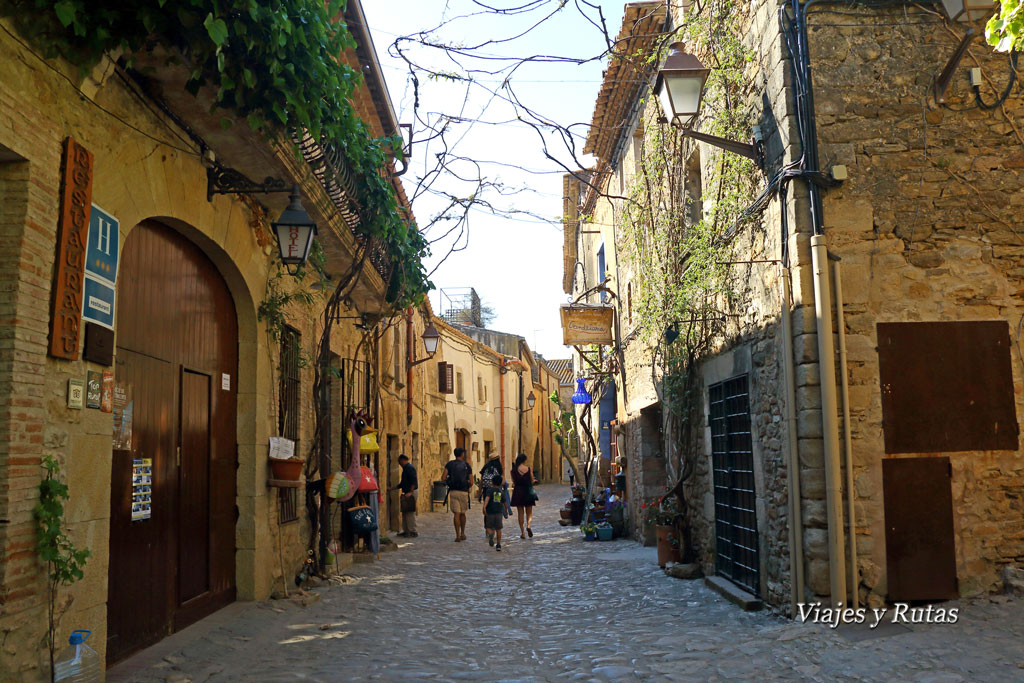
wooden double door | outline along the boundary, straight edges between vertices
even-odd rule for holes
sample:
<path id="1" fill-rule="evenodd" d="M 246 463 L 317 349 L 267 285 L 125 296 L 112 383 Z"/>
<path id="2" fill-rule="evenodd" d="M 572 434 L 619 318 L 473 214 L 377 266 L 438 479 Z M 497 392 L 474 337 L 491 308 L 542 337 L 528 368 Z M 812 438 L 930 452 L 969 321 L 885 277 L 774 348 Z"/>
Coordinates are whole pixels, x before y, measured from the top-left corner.
<path id="1" fill-rule="evenodd" d="M 235 589 L 237 318 L 230 292 L 215 266 L 197 247 L 179 233 L 159 223 L 146 222 L 133 229 L 124 246 L 119 277 L 117 347 L 114 384 L 129 397 L 132 417 L 131 444 L 116 443 L 112 458 L 107 661 L 113 663 L 233 601 Z M 149 468 L 149 515 L 133 514 L 133 503 L 138 501 L 140 463 Z"/>

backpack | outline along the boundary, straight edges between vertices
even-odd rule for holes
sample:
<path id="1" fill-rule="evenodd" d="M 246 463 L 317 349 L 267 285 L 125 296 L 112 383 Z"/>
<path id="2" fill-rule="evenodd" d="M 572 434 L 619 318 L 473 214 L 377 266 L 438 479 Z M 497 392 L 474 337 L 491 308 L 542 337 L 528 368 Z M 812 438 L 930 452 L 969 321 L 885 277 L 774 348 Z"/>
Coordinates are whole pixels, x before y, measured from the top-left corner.
<path id="1" fill-rule="evenodd" d="M 470 487 L 469 483 L 470 471 L 470 467 L 465 461 L 455 460 L 449 470 L 448 485 L 450 490 L 459 491 L 469 491 Z"/>

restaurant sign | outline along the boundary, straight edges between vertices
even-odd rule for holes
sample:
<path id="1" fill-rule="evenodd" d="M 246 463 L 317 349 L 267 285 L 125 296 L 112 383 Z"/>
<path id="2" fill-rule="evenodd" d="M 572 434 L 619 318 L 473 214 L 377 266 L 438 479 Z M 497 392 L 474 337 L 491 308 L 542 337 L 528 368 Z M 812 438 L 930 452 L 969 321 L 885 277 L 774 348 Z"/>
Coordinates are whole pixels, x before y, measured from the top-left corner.
<path id="1" fill-rule="evenodd" d="M 563 344 L 568 345 L 603 344 L 613 344 L 612 330 L 614 309 L 609 306 L 574 304 L 564 304 L 560 309 L 563 334 Z"/>
<path id="2" fill-rule="evenodd" d="M 54 286 L 51 310 L 50 355 L 70 360 L 77 360 L 80 336 L 84 285 L 86 247 L 90 220 L 93 166 L 93 155 L 70 137 L 65 140 L 64 163 L 61 192 L 61 210 L 58 225 Z"/>

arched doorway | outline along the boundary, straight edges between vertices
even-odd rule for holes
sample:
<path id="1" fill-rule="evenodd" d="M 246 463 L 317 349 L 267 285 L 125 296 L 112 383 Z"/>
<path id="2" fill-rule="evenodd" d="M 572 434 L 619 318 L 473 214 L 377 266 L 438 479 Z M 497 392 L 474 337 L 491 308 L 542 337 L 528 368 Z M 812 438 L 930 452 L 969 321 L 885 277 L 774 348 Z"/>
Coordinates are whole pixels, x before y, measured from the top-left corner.
<path id="1" fill-rule="evenodd" d="M 222 275 L 199 248 L 175 230 L 154 221 L 145 221 L 132 229 L 122 251 L 117 308 L 115 387 L 128 394 L 133 420 L 130 441 L 116 439 L 112 458 L 107 660 L 110 664 L 215 611 L 235 598 L 236 442 L 236 403 L 238 356 L 238 325 L 234 303 Z M 138 499 L 149 483 L 149 515 L 140 514 Z"/>

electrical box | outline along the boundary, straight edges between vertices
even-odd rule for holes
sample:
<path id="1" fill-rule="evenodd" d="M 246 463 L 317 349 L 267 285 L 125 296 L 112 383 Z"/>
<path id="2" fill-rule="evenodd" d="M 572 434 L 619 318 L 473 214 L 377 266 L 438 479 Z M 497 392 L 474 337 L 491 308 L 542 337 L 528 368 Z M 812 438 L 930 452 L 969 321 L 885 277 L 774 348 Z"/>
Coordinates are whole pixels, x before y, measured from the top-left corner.
<path id="1" fill-rule="evenodd" d="M 841 181 L 848 179 L 848 171 L 846 165 L 836 165 L 831 168 L 830 174 L 834 180 Z"/>
<path id="2" fill-rule="evenodd" d="M 981 69 L 976 67 L 970 69 L 970 82 L 973 87 L 980 86 L 982 82 Z"/>

